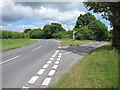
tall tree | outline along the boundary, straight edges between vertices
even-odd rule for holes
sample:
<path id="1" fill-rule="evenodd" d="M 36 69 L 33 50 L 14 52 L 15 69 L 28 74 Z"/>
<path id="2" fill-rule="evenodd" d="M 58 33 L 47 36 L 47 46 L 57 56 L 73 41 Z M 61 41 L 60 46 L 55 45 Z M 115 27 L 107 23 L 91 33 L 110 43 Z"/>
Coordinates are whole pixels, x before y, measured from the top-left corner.
<path id="1" fill-rule="evenodd" d="M 52 35 L 54 34 L 62 31 L 65 31 L 62 26 L 61 24 L 57 23 L 51 23 L 51 25 L 45 25 L 43 29 L 44 31 L 44 37 L 47 38 L 54 38 L 52 37 L 56 35 Z"/>
<path id="2" fill-rule="evenodd" d="M 97 19 L 93 16 L 95 15 L 93 15 L 88 12 L 89 13 L 84 14 L 83 16 L 81 13 L 76 22 L 76 24 L 75 28 L 80 28 L 87 25 L 91 22 Z"/>
<path id="3" fill-rule="evenodd" d="M 101 13 L 101 14 L 103 17 L 104 18 L 110 21 L 111 22 L 111 26 L 113 26 L 113 33 L 112 31 L 113 35 L 112 33 L 113 36 L 112 41 L 112 45 L 120 51 L 120 2 L 84 2 L 85 7 L 89 10 L 93 10 L 93 12 L 97 13 Z"/>

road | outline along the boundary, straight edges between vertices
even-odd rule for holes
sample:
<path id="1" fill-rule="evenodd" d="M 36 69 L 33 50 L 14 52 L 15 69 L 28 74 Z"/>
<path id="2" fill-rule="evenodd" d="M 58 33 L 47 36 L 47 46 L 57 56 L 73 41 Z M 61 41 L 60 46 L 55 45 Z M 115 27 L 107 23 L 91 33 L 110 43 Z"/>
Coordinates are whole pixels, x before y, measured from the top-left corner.
<path id="1" fill-rule="evenodd" d="M 5 52 L 2 53 L 2 62 L 0 62 L 0 66 L 2 66 L 2 88 L 46 88 L 50 87 L 58 81 L 65 73 L 69 71 L 72 66 L 77 63 L 77 62 L 91 51 L 100 46 L 107 44 L 108 43 L 102 42 L 92 42 L 88 44 L 80 46 L 74 47 L 61 47 L 59 46 L 59 42 L 55 40 L 41 40 L 36 43 L 20 48 L 12 50 Z"/>

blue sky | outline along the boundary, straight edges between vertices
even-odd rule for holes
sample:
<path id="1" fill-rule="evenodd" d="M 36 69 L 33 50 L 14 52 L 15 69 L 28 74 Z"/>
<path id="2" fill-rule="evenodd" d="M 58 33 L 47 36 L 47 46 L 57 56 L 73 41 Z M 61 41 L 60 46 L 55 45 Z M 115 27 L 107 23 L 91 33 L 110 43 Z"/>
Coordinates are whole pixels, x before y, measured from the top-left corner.
<path id="1" fill-rule="evenodd" d="M 52 22 L 56 22 L 62 24 L 63 27 L 67 30 L 72 30 L 75 25 L 77 18 L 80 14 L 84 14 L 88 12 L 86 8 L 84 7 L 83 2 L 16 2 L 13 1 L 9 2 L 5 2 L 1 3 L 2 10 L 2 14 L 0 14 L 1 17 L 2 15 L 2 25 L 0 27 L 2 30 L 6 30 L 13 31 L 21 32 L 26 29 L 29 28 L 33 29 L 36 28 L 42 28 L 47 24 L 51 24 Z M 110 28 L 111 30 L 110 26 L 110 22 L 102 18 L 100 14 L 93 13 L 92 11 L 89 12 L 92 14 L 98 19 L 102 22 L 105 23 L 109 30 Z"/>

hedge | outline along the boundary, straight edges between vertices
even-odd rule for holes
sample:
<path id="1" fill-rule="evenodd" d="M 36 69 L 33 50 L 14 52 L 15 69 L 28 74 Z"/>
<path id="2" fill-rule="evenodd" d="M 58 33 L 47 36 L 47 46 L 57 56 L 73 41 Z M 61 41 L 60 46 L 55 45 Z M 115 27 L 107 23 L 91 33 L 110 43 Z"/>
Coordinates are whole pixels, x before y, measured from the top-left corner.
<path id="1" fill-rule="evenodd" d="M 2 30 L 0 30 L 0 38 L 5 39 L 11 39 L 24 38 L 29 38 L 29 34 L 27 33 L 14 32 L 10 31 Z"/>

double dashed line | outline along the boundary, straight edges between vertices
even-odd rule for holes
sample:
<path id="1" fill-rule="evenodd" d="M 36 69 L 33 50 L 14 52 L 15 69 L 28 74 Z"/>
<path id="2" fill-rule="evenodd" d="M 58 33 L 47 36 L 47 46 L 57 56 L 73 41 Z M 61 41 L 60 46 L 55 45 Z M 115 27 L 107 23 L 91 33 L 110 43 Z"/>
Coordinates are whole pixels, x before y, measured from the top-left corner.
<path id="1" fill-rule="evenodd" d="M 61 59 L 62 55 L 63 54 L 59 54 L 58 53 L 60 51 L 58 50 L 56 50 L 56 51 L 49 60 L 50 61 L 45 62 L 47 63 L 42 67 L 43 68 L 39 70 L 36 76 L 34 76 L 28 81 L 28 85 L 23 86 L 22 88 L 30 88 L 30 86 L 34 84 L 36 82 L 40 75 L 42 75 L 44 73 L 45 69 L 47 69 L 52 62 L 56 56 L 58 54 L 58 57 L 57 58 L 52 68 L 49 72 L 47 76 L 43 82 L 42 81 L 42 85 L 46 86 L 47 85 L 49 84 L 51 80 L 53 75 L 55 74 L 56 70 L 57 69 Z M 60 48 L 60 47 L 59 46 L 59 48 Z"/>

